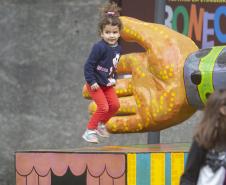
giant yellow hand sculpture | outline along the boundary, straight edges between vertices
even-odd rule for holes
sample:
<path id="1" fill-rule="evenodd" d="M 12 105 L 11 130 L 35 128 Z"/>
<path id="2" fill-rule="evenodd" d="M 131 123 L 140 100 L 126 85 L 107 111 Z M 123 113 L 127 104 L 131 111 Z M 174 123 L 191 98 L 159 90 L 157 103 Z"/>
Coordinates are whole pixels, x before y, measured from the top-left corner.
<path id="1" fill-rule="evenodd" d="M 142 53 L 134 53 L 123 55 L 120 60 L 118 67 L 118 74 L 130 73 L 133 77 L 126 79 L 118 79 L 117 84 L 115 88 L 120 100 L 120 109 L 115 117 L 112 117 L 107 124 L 108 130 L 113 133 L 123 133 L 136 132 L 157 131 L 178 124 L 190 117 L 195 111 L 187 102 L 185 89 L 184 85 L 183 70 L 184 63 L 187 56 L 198 49 L 195 43 L 189 38 L 163 25 L 144 22 L 133 18 L 125 17 L 120 17 L 123 24 L 123 29 L 121 33 L 122 38 L 127 41 L 134 41 L 141 45 L 146 51 Z M 92 113 L 97 108 L 93 101 L 89 106 L 89 111 Z M 83 96 L 89 98 L 88 93 L 84 85 L 83 92 Z"/>

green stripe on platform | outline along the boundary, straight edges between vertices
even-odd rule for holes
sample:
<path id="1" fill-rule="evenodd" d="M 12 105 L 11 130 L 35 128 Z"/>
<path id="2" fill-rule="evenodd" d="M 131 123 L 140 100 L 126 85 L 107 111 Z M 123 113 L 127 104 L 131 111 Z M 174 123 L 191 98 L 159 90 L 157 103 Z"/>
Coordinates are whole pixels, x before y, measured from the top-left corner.
<path id="1" fill-rule="evenodd" d="M 150 185 L 150 155 L 149 153 L 147 154 L 137 154 L 136 157 L 136 176 L 137 174 L 136 183 L 138 185 Z"/>
<path id="2" fill-rule="evenodd" d="M 165 156 L 165 185 L 171 185 L 171 153 L 166 153 Z"/>
<path id="3" fill-rule="evenodd" d="M 184 153 L 184 168 L 186 165 L 187 160 L 188 156 L 188 153 Z"/>

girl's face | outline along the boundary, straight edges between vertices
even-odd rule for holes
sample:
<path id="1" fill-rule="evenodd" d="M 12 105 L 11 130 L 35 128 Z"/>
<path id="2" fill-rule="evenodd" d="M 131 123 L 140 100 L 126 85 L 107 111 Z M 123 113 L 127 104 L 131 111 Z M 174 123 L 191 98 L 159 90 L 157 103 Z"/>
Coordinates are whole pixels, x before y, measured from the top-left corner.
<path id="1" fill-rule="evenodd" d="M 120 36 L 120 31 L 118 26 L 116 25 L 117 26 L 110 25 L 106 25 L 101 32 L 101 35 L 102 39 L 110 45 L 114 45 L 117 44 L 118 40 Z"/>

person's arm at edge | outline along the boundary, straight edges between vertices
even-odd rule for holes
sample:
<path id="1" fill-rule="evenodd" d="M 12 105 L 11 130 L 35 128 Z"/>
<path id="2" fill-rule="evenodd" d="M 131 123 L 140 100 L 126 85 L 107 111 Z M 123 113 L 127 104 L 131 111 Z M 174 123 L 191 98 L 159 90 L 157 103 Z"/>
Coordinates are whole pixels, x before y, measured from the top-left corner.
<path id="1" fill-rule="evenodd" d="M 199 146 L 199 144 L 194 140 L 190 149 L 184 172 L 181 177 L 180 181 L 180 185 L 196 185 L 201 167 L 204 165 L 205 158 L 207 151 L 207 150 Z"/>

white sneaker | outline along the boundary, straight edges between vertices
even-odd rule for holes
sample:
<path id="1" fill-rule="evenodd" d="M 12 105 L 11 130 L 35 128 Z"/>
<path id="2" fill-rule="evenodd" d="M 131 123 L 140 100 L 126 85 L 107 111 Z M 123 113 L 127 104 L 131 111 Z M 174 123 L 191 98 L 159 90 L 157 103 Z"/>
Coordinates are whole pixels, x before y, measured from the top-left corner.
<path id="1" fill-rule="evenodd" d="M 99 123 L 97 128 L 96 131 L 97 134 L 102 137 L 107 137 L 105 138 L 109 137 L 109 132 L 108 132 L 104 123 Z"/>
<path id="2" fill-rule="evenodd" d="M 84 137 L 82 138 L 88 142 L 95 143 L 99 143 L 96 131 L 94 130 L 89 130 L 87 129 L 83 135 L 82 137 Z"/>

